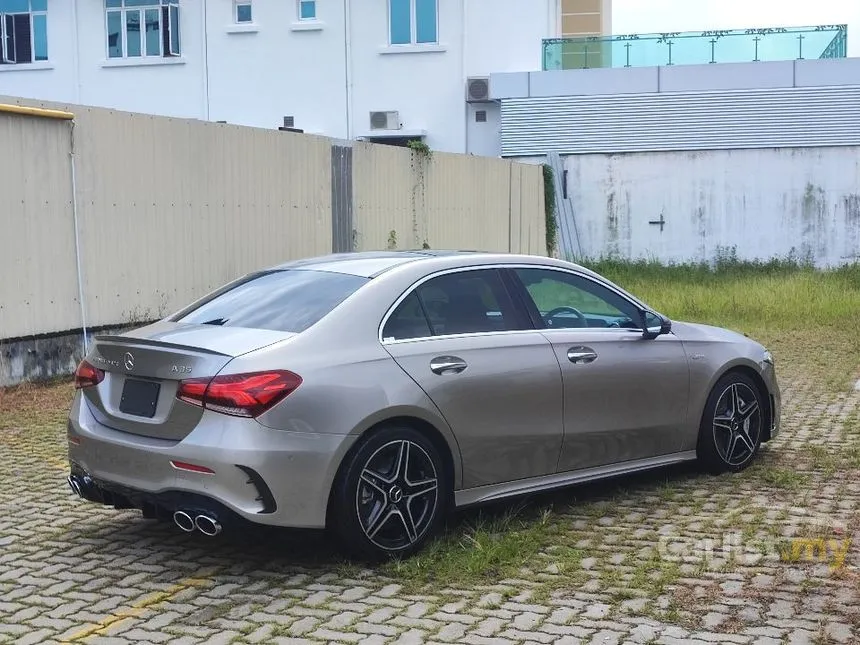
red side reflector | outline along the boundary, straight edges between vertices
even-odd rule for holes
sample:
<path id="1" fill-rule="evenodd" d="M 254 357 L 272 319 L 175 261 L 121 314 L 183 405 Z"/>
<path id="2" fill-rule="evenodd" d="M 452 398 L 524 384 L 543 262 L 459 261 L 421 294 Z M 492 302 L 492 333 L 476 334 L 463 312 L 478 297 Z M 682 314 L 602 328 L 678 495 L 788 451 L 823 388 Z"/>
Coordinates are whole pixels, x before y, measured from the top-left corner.
<path id="1" fill-rule="evenodd" d="M 95 367 L 85 360 L 82 360 L 76 369 L 74 376 L 74 385 L 76 389 L 80 389 L 97 385 L 102 382 L 105 376 L 105 371 Z"/>
<path id="2" fill-rule="evenodd" d="M 190 379 L 181 382 L 176 395 L 179 399 L 191 404 L 200 406 L 213 411 L 234 416 L 256 417 L 277 404 L 301 385 L 302 381 L 300 375 L 284 370 L 218 376 L 212 379 Z"/>
<path id="3" fill-rule="evenodd" d="M 207 467 L 180 461 L 171 460 L 170 462 L 173 467 L 180 470 L 205 474 L 214 474 L 215 471 Z"/>

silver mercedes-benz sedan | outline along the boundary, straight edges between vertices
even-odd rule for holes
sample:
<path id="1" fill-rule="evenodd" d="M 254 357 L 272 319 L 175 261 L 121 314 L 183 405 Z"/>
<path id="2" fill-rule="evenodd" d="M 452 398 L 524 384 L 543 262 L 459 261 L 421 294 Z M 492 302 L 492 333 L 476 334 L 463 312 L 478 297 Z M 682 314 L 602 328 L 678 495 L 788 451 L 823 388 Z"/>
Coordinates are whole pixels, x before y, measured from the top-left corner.
<path id="1" fill-rule="evenodd" d="M 350 552 L 368 557 L 412 554 L 435 532 L 450 509 L 696 459 L 710 472 L 741 471 L 779 430 L 780 393 L 770 352 L 739 333 L 704 325 L 672 322 L 611 282 L 578 265 L 544 257 L 468 252 L 407 251 L 344 254 L 297 261 L 242 277 L 163 320 L 128 333 L 97 336 L 75 374 L 76 393 L 68 421 L 69 485 L 81 498 L 115 507 L 140 509 L 146 517 L 172 520 L 181 530 L 212 535 L 243 520 L 268 525 L 330 529 Z"/>

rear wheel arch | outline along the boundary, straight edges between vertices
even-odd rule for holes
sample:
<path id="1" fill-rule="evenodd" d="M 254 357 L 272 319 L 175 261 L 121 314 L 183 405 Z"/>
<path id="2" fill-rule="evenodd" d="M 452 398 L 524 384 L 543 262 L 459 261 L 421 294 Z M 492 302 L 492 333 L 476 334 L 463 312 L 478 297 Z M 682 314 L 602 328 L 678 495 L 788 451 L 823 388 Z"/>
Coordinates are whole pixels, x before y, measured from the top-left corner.
<path id="1" fill-rule="evenodd" d="M 453 509 L 454 497 L 453 454 L 442 433 L 426 421 L 410 416 L 393 416 L 373 425 L 360 434 L 343 456 L 331 485 L 326 512 L 326 528 L 348 552 L 360 558 L 370 558 L 374 561 L 391 556 L 408 557 L 441 530 L 448 512 Z M 391 454 L 392 449 L 400 451 L 400 457 Z M 409 480 L 409 473 L 418 479 Z"/>
<path id="2" fill-rule="evenodd" d="M 399 415 L 390 417 L 375 423 L 360 433 L 358 437 L 342 457 L 332 482 L 329 493 L 327 509 L 327 524 L 329 524 L 329 515 L 332 509 L 334 492 L 336 488 L 340 483 L 347 467 L 359 447 L 373 435 L 386 428 L 397 427 L 405 427 L 418 431 L 430 441 L 437 450 L 444 463 L 449 503 L 453 505 L 455 487 L 460 479 L 458 465 L 450 445 L 443 432 L 427 421 L 418 417 L 406 415 Z"/>

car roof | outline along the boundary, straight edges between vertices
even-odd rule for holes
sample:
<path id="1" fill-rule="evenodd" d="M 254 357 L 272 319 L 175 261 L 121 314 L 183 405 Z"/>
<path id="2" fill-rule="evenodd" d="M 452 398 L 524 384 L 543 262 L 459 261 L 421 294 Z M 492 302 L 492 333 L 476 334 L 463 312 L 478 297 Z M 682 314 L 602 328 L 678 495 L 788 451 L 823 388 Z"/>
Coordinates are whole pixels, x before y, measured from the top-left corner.
<path id="1" fill-rule="evenodd" d="M 333 272 L 367 278 L 374 278 L 394 269 L 408 264 L 433 260 L 434 269 L 445 269 L 485 262 L 496 263 L 520 263 L 563 266 L 576 269 L 584 273 L 599 277 L 588 269 L 579 265 L 543 256 L 497 252 L 482 252 L 470 250 L 443 250 L 421 249 L 417 250 L 364 251 L 331 254 L 292 261 L 273 267 L 269 270 L 309 270 Z M 467 262 L 458 261 L 458 257 L 462 260 L 469 258 Z"/>
<path id="2" fill-rule="evenodd" d="M 368 251 L 331 254 L 292 261 L 275 266 L 271 270 L 299 269 L 324 271 L 348 274 L 363 277 L 371 278 L 403 264 L 426 259 L 469 254 L 476 254 L 472 251 L 440 250 L 422 249 L 420 250 L 386 251 Z"/>

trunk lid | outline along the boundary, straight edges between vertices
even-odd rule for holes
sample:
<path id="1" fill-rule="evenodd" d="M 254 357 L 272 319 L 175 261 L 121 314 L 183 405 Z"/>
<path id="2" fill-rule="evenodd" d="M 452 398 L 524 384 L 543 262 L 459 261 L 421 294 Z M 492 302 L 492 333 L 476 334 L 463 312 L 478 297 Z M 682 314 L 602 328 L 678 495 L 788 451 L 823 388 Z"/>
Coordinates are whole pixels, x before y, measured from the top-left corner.
<path id="1" fill-rule="evenodd" d="M 83 389 L 83 395 L 94 415 L 101 424 L 119 431 L 137 435 L 179 442 L 195 428 L 203 414 L 203 409 L 177 399 L 176 394 L 180 381 L 191 378 L 213 377 L 235 357 L 293 337 L 295 333 L 245 328 L 169 322 L 163 321 L 119 335 L 97 335 L 86 358 L 91 364 L 105 372 L 105 379 L 96 386 Z"/>

